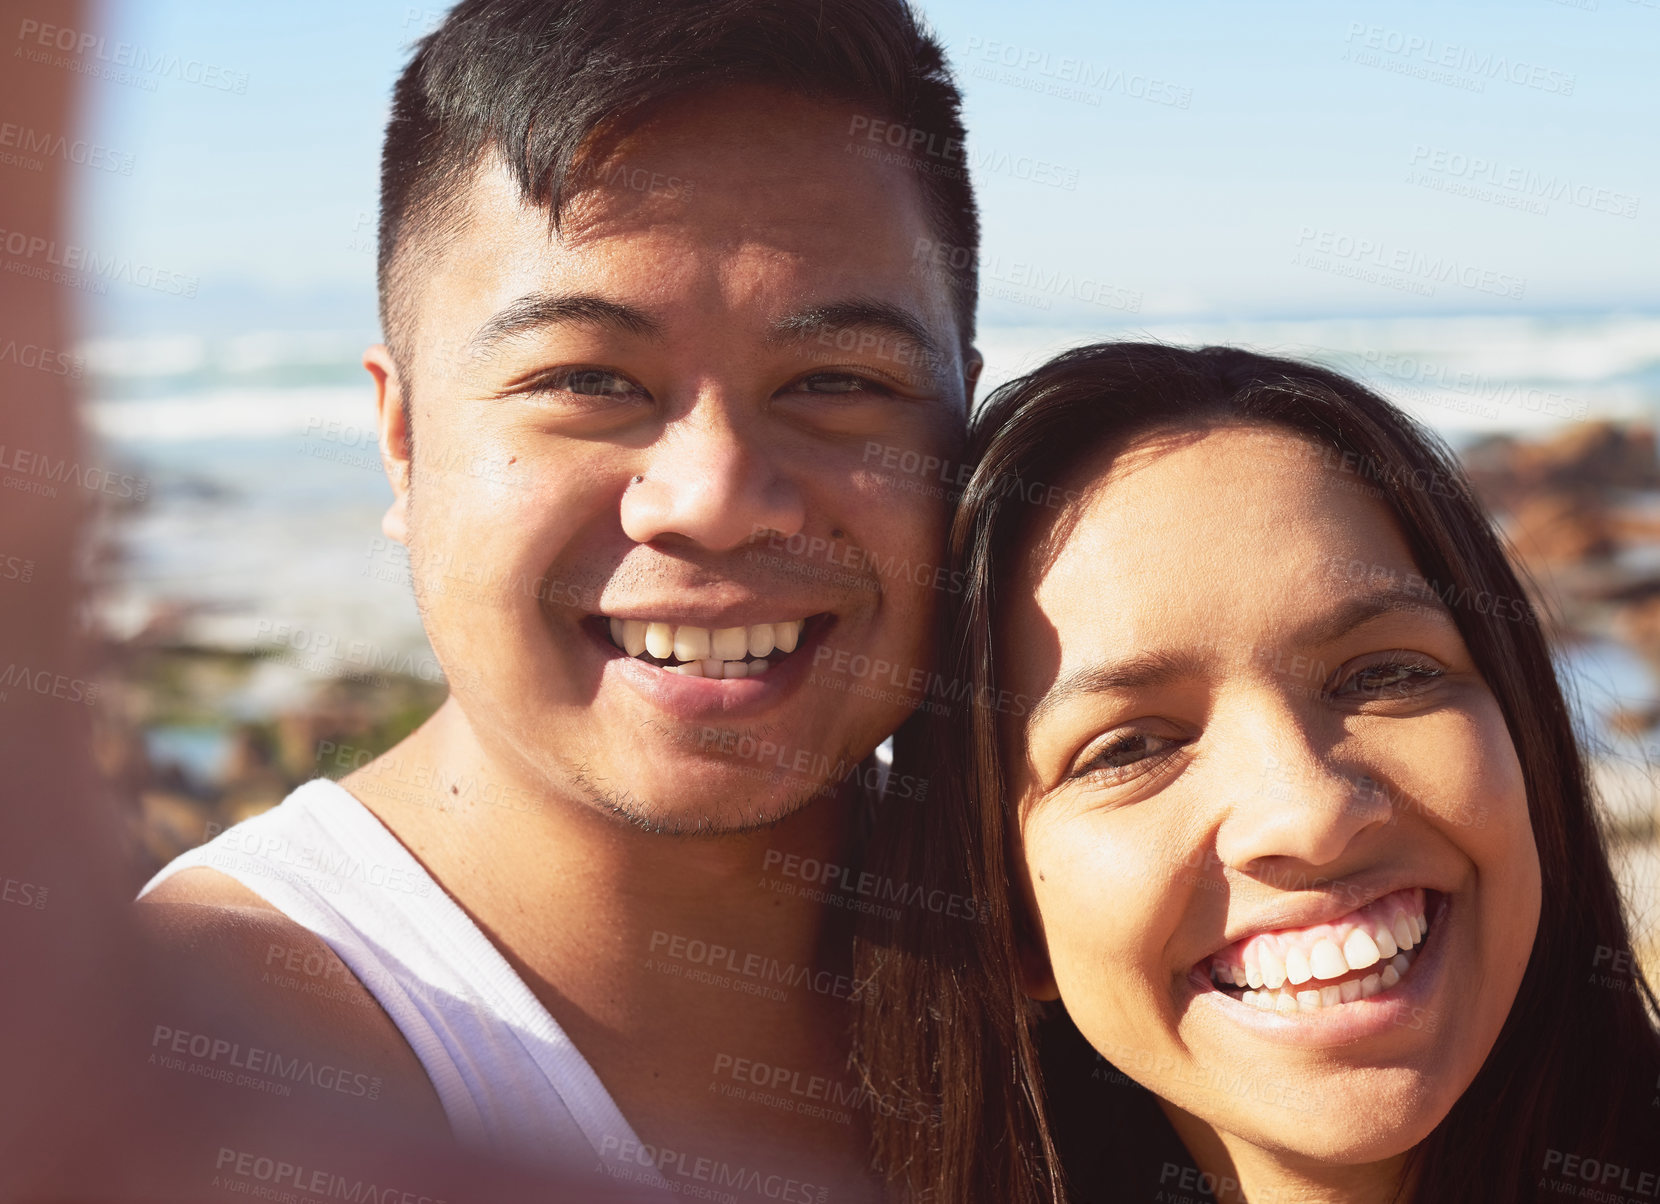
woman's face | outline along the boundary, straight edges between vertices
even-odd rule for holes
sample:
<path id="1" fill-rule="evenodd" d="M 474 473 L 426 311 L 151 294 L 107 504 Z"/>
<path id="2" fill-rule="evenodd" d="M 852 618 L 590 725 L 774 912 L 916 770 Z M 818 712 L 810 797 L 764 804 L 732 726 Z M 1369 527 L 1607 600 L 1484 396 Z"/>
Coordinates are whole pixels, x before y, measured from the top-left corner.
<path id="1" fill-rule="evenodd" d="M 1539 914 L 1540 877 L 1520 767 L 1499 708 L 1434 588 L 1423 581 L 1384 504 L 1368 495 L 1368 480 L 1281 428 L 1226 426 L 1145 440 L 1082 475 L 1083 499 L 1060 516 L 1023 569 L 998 632 L 999 671 L 1014 693 L 1039 699 L 1005 741 L 1029 898 L 1042 940 L 1026 968 L 1032 994 L 1060 998 L 1089 1042 L 1121 1070 L 1220 1133 L 1294 1157 L 1355 1164 L 1399 1155 L 1428 1134 L 1475 1076 L 1506 1018 L 1530 953 Z"/>

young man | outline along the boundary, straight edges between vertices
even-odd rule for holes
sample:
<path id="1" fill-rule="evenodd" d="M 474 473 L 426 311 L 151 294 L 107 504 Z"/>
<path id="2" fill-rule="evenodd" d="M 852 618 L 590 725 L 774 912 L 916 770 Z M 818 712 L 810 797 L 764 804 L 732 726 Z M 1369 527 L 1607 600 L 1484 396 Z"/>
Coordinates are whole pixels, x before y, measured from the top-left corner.
<path id="1" fill-rule="evenodd" d="M 515 1157 L 604 1167 L 615 1179 L 773 1199 L 860 1199 L 872 1190 L 861 1117 L 875 1102 L 850 1083 L 844 1031 L 861 986 L 848 975 L 848 909 L 824 908 L 814 884 L 854 863 L 870 755 L 921 700 L 947 499 L 930 471 L 955 453 L 976 374 L 973 273 L 941 274 L 936 263 L 973 264 L 978 234 L 955 91 L 939 49 L 900 0 L 468 0 L 420 47 L 397 85 L 383 162 L 380 281 L 385 342 L 364 355 L 378 390 L 381 448 L 395 496 L 383 529 L 408 546 L 415 595 L 451 697 L 415 735 L 338 785 L 321 782 L 167 867 L 143 899 L 167 943 L 224 979 L 311 975 L 329 989 L 267 992 L 280 1029 L 377 1077 L 405 1115 Z"/>

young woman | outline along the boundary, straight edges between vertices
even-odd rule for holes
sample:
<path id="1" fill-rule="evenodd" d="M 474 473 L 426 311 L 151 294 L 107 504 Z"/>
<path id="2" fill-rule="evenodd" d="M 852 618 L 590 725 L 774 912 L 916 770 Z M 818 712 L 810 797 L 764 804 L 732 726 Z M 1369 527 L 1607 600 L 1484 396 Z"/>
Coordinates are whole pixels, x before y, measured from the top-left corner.
<path id="1" fill-rule="evenodd" d="M 926 803 L 888 811 L 871 847 L 880 873 L 979 901 L 977 908 L 908 910 L 896 927 L 868 931 L 861 1058 L 872 1089 L 931 1100 L 938 1124 L 883 1123 L 877 1150 L 902 1199 L 1017 1201 L 1523 1201 L 1598 1191 L 1635 1200 L 1660 1197 L 1660 1050 L 1575 741 L 1544 637 L 1498 538 L 1451 457 L 1423 430 L 1362 386 L 1325 370 L 1230 349 L 1121 344 L 1077 349 L 999 390 L 978 417 L 971 447 L 978 464 L 953 526 L 949 569 L 967 583 L 944 627 L 941 671 L 967 705 L 924 731 L 933 769 Z"/>

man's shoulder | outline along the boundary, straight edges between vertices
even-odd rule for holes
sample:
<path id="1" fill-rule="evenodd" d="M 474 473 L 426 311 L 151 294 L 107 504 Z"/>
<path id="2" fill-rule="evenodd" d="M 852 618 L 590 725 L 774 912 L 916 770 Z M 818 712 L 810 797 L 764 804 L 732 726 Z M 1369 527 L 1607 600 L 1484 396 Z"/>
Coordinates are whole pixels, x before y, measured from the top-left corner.
<path id="1" fill-rule="evenodd" d="M 185 1012 L 208 1022 L 227 1022 L 279 1049 L 289 1047 L 316 1060 L 351 1066 L 384 1081 L 387 1095 L 417 1118 L 448 1131 L 442 1108 L 422 1066 L 390 1017 L 327 943 L 235 879 L 205 866 L 183 869 L 158 884 L 135 904 L 140 928 L 158 962 L 156 979 Z"/>
<path id="2" fill-rule="evenodd" d="M 164 962 L 165 979 L 195 988 L 231 987 L 260 1001 L 258 1011 L 289 1019 L 303 1027 L 389 1037 L 403 1044 L 395 1026 L 373 997 L 327 943 L 241 883 L 215 869 L 194 866 L 170 876 L 137 901 L 140 927 Z"/>

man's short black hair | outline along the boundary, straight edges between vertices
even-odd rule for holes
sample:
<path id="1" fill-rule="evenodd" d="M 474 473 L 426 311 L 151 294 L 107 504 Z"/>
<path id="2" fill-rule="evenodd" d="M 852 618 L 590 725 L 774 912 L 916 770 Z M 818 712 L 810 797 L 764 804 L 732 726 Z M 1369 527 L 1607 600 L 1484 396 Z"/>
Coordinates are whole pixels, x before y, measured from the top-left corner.
<path id="1" fill-rule="evenodd" d="M 403 367 L 412 326 L 411 246 L 455 227 L 464 215 L 468 186 L 483 155 L 495 151 L 514 173 L 523 199 L 547 210 L 555 227 L 593 141 L 623 133 L 651 106 L 677 93 L 729 84 L 760 84 L 807 96 L 851 102 L 888 124 L 879 140 L 863 125 L 858 148 L 901 157 L 913 166 L 936 236 L 967 269 L 949 274 L 964 345 L 972 340 L 977 288 L 978 217 L 963 151 L 962 101 L 939 44 L 904 0 L 462 0 L 435 31 L 421 41 L 395 87 L 382 161 L 378 273 L 381 319 L 390 348 Z"/>

